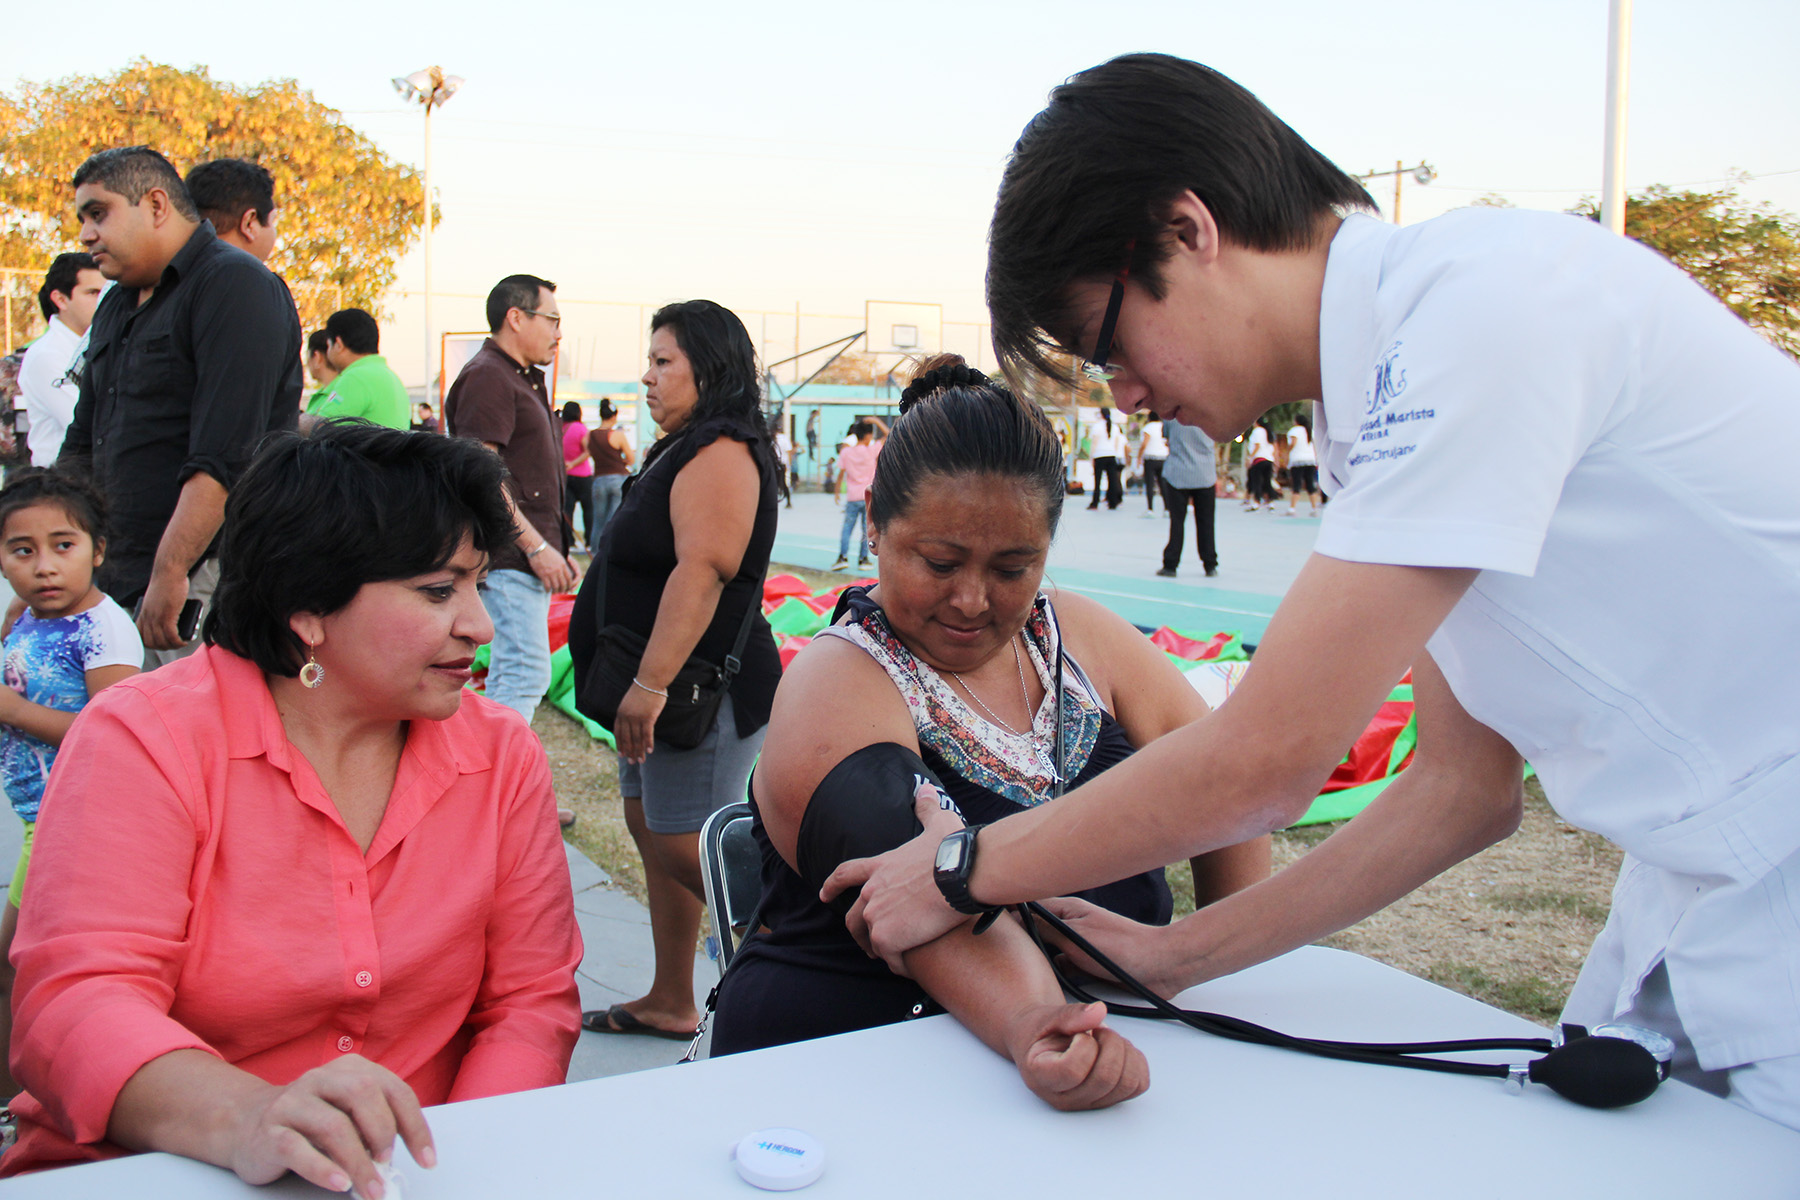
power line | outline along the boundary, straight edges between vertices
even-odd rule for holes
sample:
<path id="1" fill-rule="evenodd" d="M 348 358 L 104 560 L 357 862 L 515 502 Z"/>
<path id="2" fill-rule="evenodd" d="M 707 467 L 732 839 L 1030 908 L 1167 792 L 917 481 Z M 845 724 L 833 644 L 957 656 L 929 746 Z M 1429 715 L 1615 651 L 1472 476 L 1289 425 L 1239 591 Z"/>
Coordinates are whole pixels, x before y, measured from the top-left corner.
<path id="1" fill-rule="evenodd" d="M 1591 184 L 1577 187 L 1545 188 L 1532 188 L 1493 186 L 1489 187 L 1446 184 L 1441 181 L 1433 184 L 1434 189 L 1470 192 L 1512 194 L 1576 194 L 1595 190 Z M 1743 174 L 1705 179 L 1668 182 L 1664 186 L 1675 187 L 1703 186 L 1711 184 L 1733 182 L 1748 182 L 1800 173 L 1800 168 L 1795 168 L 1752 174 Z"/>

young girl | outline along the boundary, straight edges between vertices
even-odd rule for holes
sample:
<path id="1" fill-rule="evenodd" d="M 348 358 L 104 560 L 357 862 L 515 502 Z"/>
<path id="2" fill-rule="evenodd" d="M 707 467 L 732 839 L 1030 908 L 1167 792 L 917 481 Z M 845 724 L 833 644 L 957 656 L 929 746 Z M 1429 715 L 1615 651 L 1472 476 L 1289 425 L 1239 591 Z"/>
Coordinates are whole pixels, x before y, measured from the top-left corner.
<path id="1" fill-rule="evenodd" d="M 20 471 L 0 492 L 0 570 L 26 608 L 5 637 L 0 700 L 0 783 L 25 826 L 23 848 L 13 875 L 0 927 L 0 1048 L 10 1045 L 12 968 L 8 956 L 15 933 L 41 796 L 60 743 L 82 707 L 97 691 L 138 671 L 144 655 L 141 641 L 131 617 L 93 584 L 93 574 L 104 558 L 104 501 L 88 482 L 45 470 Z M 0 1093 L 9 1098 L 19 1089 L 0 1061 Z"/>

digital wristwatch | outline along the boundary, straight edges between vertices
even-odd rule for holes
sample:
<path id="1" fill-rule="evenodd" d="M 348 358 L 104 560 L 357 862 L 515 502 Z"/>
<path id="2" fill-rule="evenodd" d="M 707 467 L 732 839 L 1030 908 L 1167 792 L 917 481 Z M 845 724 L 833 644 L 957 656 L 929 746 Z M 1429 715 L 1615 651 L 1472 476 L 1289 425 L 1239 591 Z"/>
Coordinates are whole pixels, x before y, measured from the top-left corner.
<path id="1" fill-rule="evenodd" d="M 973 825 L 958 830 L 943 839 L 936 853 L 934 865 L 934 881 L 947 903 L 958 912 L 968 915 L 986 915 L 996 911 L 995 907 L 981 904 L 973 900 L 970 893 L 970 877 L 975 863 L 977 834 L 985 826 Z"/>

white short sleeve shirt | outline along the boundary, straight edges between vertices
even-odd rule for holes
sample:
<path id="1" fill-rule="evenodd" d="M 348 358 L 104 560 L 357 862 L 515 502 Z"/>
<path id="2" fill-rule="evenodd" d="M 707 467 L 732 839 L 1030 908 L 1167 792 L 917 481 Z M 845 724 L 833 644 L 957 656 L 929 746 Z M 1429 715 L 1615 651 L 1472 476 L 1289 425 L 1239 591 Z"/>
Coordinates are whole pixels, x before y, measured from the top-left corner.
<path id="1" fill-rule="evenodd" d="M 1749 433 L 1773 445 L 1800 444 L 1800 369 L 1656 253 L 1573 216 L 1469 209 L 1401 230 L 1358 215 L 1345 220 L 1331 247 L 1320 316 L 1323 398 L 1314 423 L 1321 476 L 1332 496 L 1315 548 L 1348 561 L 1480 569 L 1476 582 L 1428 644 L 1461 703 L 1536 766 L 1552 804 L 1570 821 L 1607 836 L 1630 854 L 1609 923 L 1570 1010 L 1621 1011 L 1660 958 L 1703 1066 L 1713 1069 L 1800 1050 L 1800 898 L 1778 884 L 1783 864 L 1800 854 L 1800 476 L 1726 470 Z"/>
<path id="2" fill-rule="evenodd" d="M 1317 464 L 1312 441 L 1305 426 L 1296 423 L 1287 431 L 1286 438 L 1289 449 L 1289 466 L 1311 466 Z"/>
<path id="3" fill-rule="evenodd" d="M 1259 424 L 1250 431 L 1246 457 L 1252 463 L 1265 460 L 1273 461 L 1274 457 L 1273 448 L 1268 434 Z"/>

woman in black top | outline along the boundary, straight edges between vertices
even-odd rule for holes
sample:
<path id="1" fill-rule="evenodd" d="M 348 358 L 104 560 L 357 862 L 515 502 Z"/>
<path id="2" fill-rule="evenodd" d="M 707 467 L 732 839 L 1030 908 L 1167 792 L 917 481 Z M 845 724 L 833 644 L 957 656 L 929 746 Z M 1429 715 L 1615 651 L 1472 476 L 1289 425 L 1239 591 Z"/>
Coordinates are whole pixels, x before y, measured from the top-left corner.
<path id="1" fill-rule="evenodd" d="M 652 447 L 605 530 L 596 557 L 605 569 L 589 573 L 571 619 L 570 648 L 580 678 L 593 654 L 596 594 L 604 579 L 606 622 L 625 625 L 648 638 L 637 674 L 613 720 L 626 822 L 642 856 L 656 956 L 654 982 L 645 997 L 584 1015 L 584 1026 L 597 1031 L 689 1038 L 697 1023 L 692 976 L 693 952 L 704 902 L 698 858 L 698 831 L 713 810 L 740 798 L 763 737 L 781 668 L 773 637 L 760 609 L 761 587 L 776 529 L 778 469 L 764 431 L 753 347 L 740 319 L 712 301 L 696 300 L 665 306 L 652 319 L 648 369 L 643 377 L 646 404 L 665 436 Z M 741 665 L 712 733 L 691 751 L 656 746 L 653 730 L 671 680 L 691 654 L 720 665 L 731 650 L 748 611 L 752 622 Z"/>
<path id="2" fill-rule="evenodd" d="M 1140 745 L 1205 714 L 1205 705 L 1172 665 L 1136 629 L 1098 604 L 1074 594 L 1039 590 L 1063 495 L 1061 446 L 1043 414 L 948 356 L 909 387 L 869 492 L 871 537 L 878 554 L 879 586 L 846 594 L 832 625 L 794 660 L 780 690 L 751 794 L 763 864 L 765 930 L 748 936 L 721 989 L 712 1050 L 720 1054 L 899 1021 L 943 1007 L 1017 1065 L 1029 1088 L 1060 1109 L 1100 1107 L 1135 1096 L 1148 1082 L 1141 1054 L 1102 1023 L 1103 1011 L 1065 1003 L 1046 963 L 1010 915 L 977 939 L 967 923 L 906 956 L 907 979 L 860 951 L 837 916 L 795 870 L 799 826 L 825 775 L 866 747 L 888 742 L 919 753 L 970 823 L 1003 819 L 1053 797 L 1054 668 L 1059 644 L 1066 655 L 1063 685 L 1064 771 L 1080 782 L 1120 761 Z M 1268 844 L 1266 839 L 1195 859 L 1197 899 L 1208 902 L 1268 874 Z M 1093 890 L 1086 898 L 1141 920 L 1167 923 L 1172 903 L 1160 869 Z"/>

